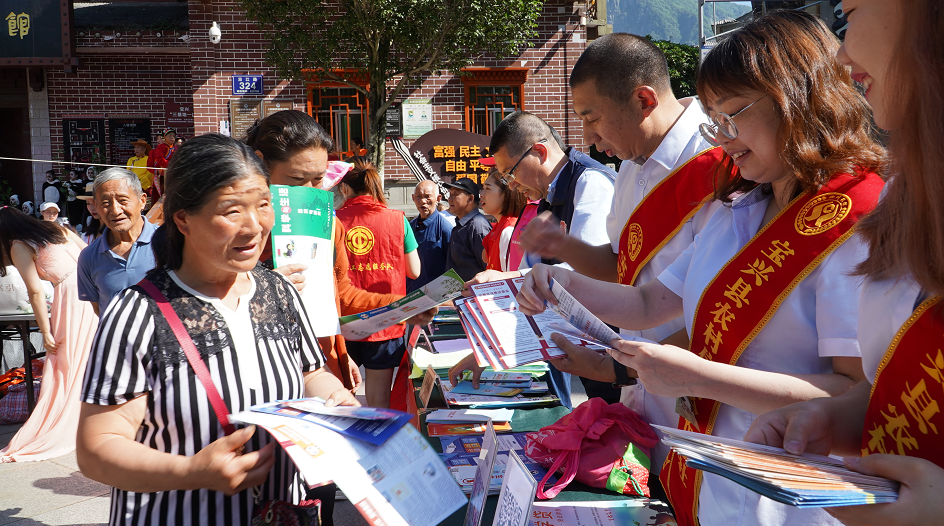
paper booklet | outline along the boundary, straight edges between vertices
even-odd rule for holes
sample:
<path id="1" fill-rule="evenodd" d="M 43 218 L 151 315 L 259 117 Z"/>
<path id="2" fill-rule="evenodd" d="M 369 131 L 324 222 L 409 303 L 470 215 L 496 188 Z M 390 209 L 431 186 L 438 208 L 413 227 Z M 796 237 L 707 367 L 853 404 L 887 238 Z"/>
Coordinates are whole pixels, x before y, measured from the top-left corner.
<path id="1" fill-rule="evenodd" d="M 276 211 L 274 225 L 271 232 L 273 264 L 275 268 L 295 263 L 307 264 L 307 269 L 302 273 L 305 277 L 305 287 L 300 294 L 313 331 L 319 337 L 340 334 L 334 287 L 334 260 L 333 231 L 334 225 L 333 194 L 327 190 L 305 187 L 271 185 Z"/>
<path id="2" fill-rule="evenodd" d="M 800 508 L 813 508 L 894 502 L 897 498 L 899 483 L 887 479 L 860 474 L 850 470 L 839 460 L 826 456 L 809 454 L 795 455 L 777 448 L 653 425 L 666 436 L 663 441 L 686 459 L 688 466 L 722 476 L 775 501 Z"/>
<path id="3" fill-rule="evenodd" d="M 445 273 L 421 288 L 386 306 L 361 313 L 340 317 L 341 332 L 346 339 L 354 341 L 359 341 L 379 331 L 404 321 L 417 314 L 459 297 L 464 287 L 464 282 L 455 271 L 450 269 Z"/>
<path id="4" fill-rule="evenodd" d="M 527 316 L 520 312 L 515 298 L 525 278 L 521 277 L 471 285 L 472 298 L 464 298 L 455 302 L 460 319 L 472 345 L 475 358 L 480 366 L 491 366 L 496 372 L 537 361 L 564 357 L 565 353 L 549 338 L 553 332 L 559 332 L 575 345 L 582 345 L 603 353 L 611 339 L 620 337 L 594 316 L 559 285 L 552 289 L 559 298 L 559 305 L 535 316 Z M 568 331 L 560 329 L 562 319 L 572 325 Z"/>
<path id="5" fill-rule="evenodd" d="M 309 421 L 261 412 L 245 411 L 231 416 L 233 421 L 262 426 L 276 439 L 293 461 L 309 487 L 316 487 L 334 481 L 370 525 L 378 526 L 435 526 L 466 504 L 466 498 L 446 466 L 423 436 L 411 425 L 402 426 L 380 446 L 351 438 Z"/>
<path id="6" fill-rule="evenodd" d="M 534 502 L 532 509 L 531 526 L 623 526 L 627 525 L 648 526 L 676 526 L 676 522 L 668 505 L 660 501 L 647 499 L 625 499 L 627 500 L 608 501 L 552 502 L 540 501 Z"/>
<path id="7" fill-rule="evenodd" d="M 483 462 L 478 455 L 452 455 L 442 454 L 440 455 L 464 493 L 469 494 L 472 490 L 472 485 L 479 467 Z M 495 495 L 499 493 L 504 476 L 509 454 L 505 451 L 497 454 L 492 470 L 491 481 L 487 491 L 489 495 Z M 547 473 L 547 469 L 526 456 L 521 452 L 516 451 L 519 455 L 525 466 L 535 480 L 542 480 Z M 557 475 L 552 474 L 548 480 L 548 484 L 552 485 L 558 481 Z"/>
<path id="8" fill-rule="evenodd" d="M 426 417 L 426 423 L 484 423 L 490 420 L 496 423 L 511 421 L 514 414 L 514 409 L 459 409 L 455 410 L 441 409 L 429 413 Z"/>
<path id="9" fill-rule="evenodd" d="M 322 426 L 352 438 L 365 441 L 375 445 L 381 444 L 387 440 L 400 428 L 407 424 L 412 417 L 410 414 L 389 409 L 359 408 L 346 408 L 350 411 L 349 416 L 340 416 L 345 410 L 338 408 L 324 408 L 323 403 L 312 399 L 298 399 L 281 401 L 251 406 L 249 411 L 277 415 L 281 417 L 302 420 Z M 317 412 L 309 412 L 308 408 L 316 409 Z M 370 417 L 364 416 L 372 413 Z M 317 409 L 318 404 L 322 409 Z"/>

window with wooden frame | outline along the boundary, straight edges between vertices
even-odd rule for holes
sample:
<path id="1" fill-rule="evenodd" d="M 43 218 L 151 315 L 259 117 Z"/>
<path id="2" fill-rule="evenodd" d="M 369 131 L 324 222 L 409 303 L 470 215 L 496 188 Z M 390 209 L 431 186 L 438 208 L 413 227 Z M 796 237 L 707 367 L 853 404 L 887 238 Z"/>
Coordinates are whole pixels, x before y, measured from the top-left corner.
<path id="1" fill-rule="evenodd" d="M 348 154 L 357 153 L 352 151 L 351 139 L 358 139 L 364 144 L 368 128 L 368 104 L 365 95 L 345 84 L 330 80 L 326 80 L 308 84 L 308 112 L 332 137 L 338 150 Z M 366 88 L 366 79 L 355 78 L 351 81 Z M 346 78 L 351 78 L 351 72 L 339 70 L 338 74 Z"/>
<path id="2" fill-rule="evenodd" d="M 527 80 L 528 68 L 465 68 L 462 77 L 465 95 L 465 129 L 471 132 L 489 136 L 504 117 L 517 110 L 525 110 L 525 100 L 523 86 Z"/>

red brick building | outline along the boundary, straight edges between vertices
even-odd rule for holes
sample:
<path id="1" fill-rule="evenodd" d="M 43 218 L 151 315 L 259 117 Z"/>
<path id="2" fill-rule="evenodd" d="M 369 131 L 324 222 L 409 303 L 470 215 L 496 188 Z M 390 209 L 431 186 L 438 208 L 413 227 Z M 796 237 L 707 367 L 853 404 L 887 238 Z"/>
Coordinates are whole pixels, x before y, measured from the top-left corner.
<path id="1" fill-rule="evenodd" d="M 0 58 L 0 119 L 8 125 L 0 128 L 0 156 L 74 162 L 79 165 L 97 162 L 124 164 L 128 155 L 127 143 L 145 133 L 154 145 L 162 128 L 171 124 L 184 137 L 230 129 L 236 137 L 252 113 L 291 107 L 314 114 L 345 150 L 351 137 L 363 136 L 365 102 L 354 90 L 335 84 L 317 84 L 279 80 L 264 58 L 265 44 L 253 22 L 246 20 L 236 0 L 198 0 L 163 2 L 129 1 L 73 4 L 74 53 L 63 63 L 48 67 Z M 475 65 L 472 76 L 457 77 L 447 73 L 429 75 L 403 92 L 401 101 L 430 99 L 433 128 L 456 128 L 487 134 L 503 113 L 519 108 L 536 113 L 558 129 L 566 143 L 585 150 L 580 123 L 571 110 L 567 78 L 572 67 L 587 43 L 587 3 L 547 0 L 538 22 L 538 35 L 517 58 L 501 60 L 486 57 Z M 2 161 L 0 175 L 16 192 L 37 202 L 46 170 L 53 168 L 65 175 L 70 165 Z M 389 143 L 385 159 L 385 175 L 392 202 L 412 211 L 409 195 L 416 181 Z M 262 75 L 262 94 L 233 96 L 233 75 Z M 222 30 L 221 42 L 211 43 L 208 32 L 215 21 Z M 2 34 L 0 42 L 12 38 Z"/>

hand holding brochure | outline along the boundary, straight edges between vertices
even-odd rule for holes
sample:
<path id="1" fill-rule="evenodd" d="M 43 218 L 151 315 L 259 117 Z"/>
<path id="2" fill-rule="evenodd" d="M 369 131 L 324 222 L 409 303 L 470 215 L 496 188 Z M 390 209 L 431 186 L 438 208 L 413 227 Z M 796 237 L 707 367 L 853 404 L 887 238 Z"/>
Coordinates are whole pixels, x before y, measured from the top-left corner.
<path id="1" fill-rule="evenodd" d="M 865 475 L 851 471 L 839 461 L 830 457 L 810 454 L 794 455 L 782 449 L 653 425 L 666 436 L 662 441 L 685 458 L 688 466 L 722 476 L 775 501 L 801 508 L 816 508 L 894 502 L 898 495 L 898 483 L 884 478 Z"/>
<path id="2" fill-rule="evenodd" d="M 464 286 L 464 282 L 454 270 L 450 270 L 423 287 L 384 307 L 340 318 L 341 330 L 342 335 L 348 340 L 359 341 L 381 330 L 402 322 L 415 315 L 430 309 L 460 296 Z"/>

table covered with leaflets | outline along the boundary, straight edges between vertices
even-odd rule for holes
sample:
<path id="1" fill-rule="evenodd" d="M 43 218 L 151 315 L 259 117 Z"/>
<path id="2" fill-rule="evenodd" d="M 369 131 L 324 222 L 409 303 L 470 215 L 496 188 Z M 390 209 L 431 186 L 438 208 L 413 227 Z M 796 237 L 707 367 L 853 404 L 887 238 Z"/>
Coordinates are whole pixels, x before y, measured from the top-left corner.
<path id="1" fill-rule="evenodd" d="M 464 352 L 462 328 L 451 325 L 448 312 L 428 327 L 414 329 L 411 334 L 409 349 L 398 372 L 392 397 L 392 407 L 415 414 L 413 422 L 443 459 L 467 494 L 470 490 L 476 467 L 462 465 L 481 443 L 482 433 L 450 435 L 446 424 L 428 423 L 427 418 L 436 410 L 433 406 L 455 410 L 461 406 L 445 404 L 422 386 L 434 374 L 443 385 L 448 384 L 447 374 L 449 367 L 468 353 Z M 644 517 L 638 524 L 673 524 L 667 507 L 656 504 L 650 514 L 646 506 L 650 501 L 571 481 L 566 488 L 553 498 L 545 501 L 535 501 L 530 524 L 540 526 L 580 524 L 589 519 L 591 523 L 606 524 L 610 521 L 598 522 L 587 514 L 594 512 L 609 516 L 612 522 L 621 524 L 620 517 L 613 517 L 611 507 L 625 511 L 634 510 L 632 515 L 622 514 L 630 523 L 638 517 Z M 511 405 L 513 415 L 507 423 L 495 423 L 499 439 L 498 451 L 501 455 L 505 447 L 516 448 L 524 444 L 524 433 L 537 431 L 556 422 L 571 411 L 556 402 L 541 402 L 533 404 Z M 492 486 L 485 501 L 480 524 L 488 525 L 493 523 L 499 500 L 498 491 Z M 546 385 L 546 364 L 540 363 L 523 369 L 534 376 L 533 385 Z M 536 481 L 540 481 L 547 470 L 532 461 L 519 448 L 518 453 Z M 466 518 L 468 504 L 457 511 L 440 524 L 463 525 Z M 555 503 L 571 508 L 585 502 L 587 507 L 568 518 L 568 511 L 555 508 Z M 499 401 L 477 407 L 501 407 Z M 501 484 L 493 479 L 491 484 Z"/>

